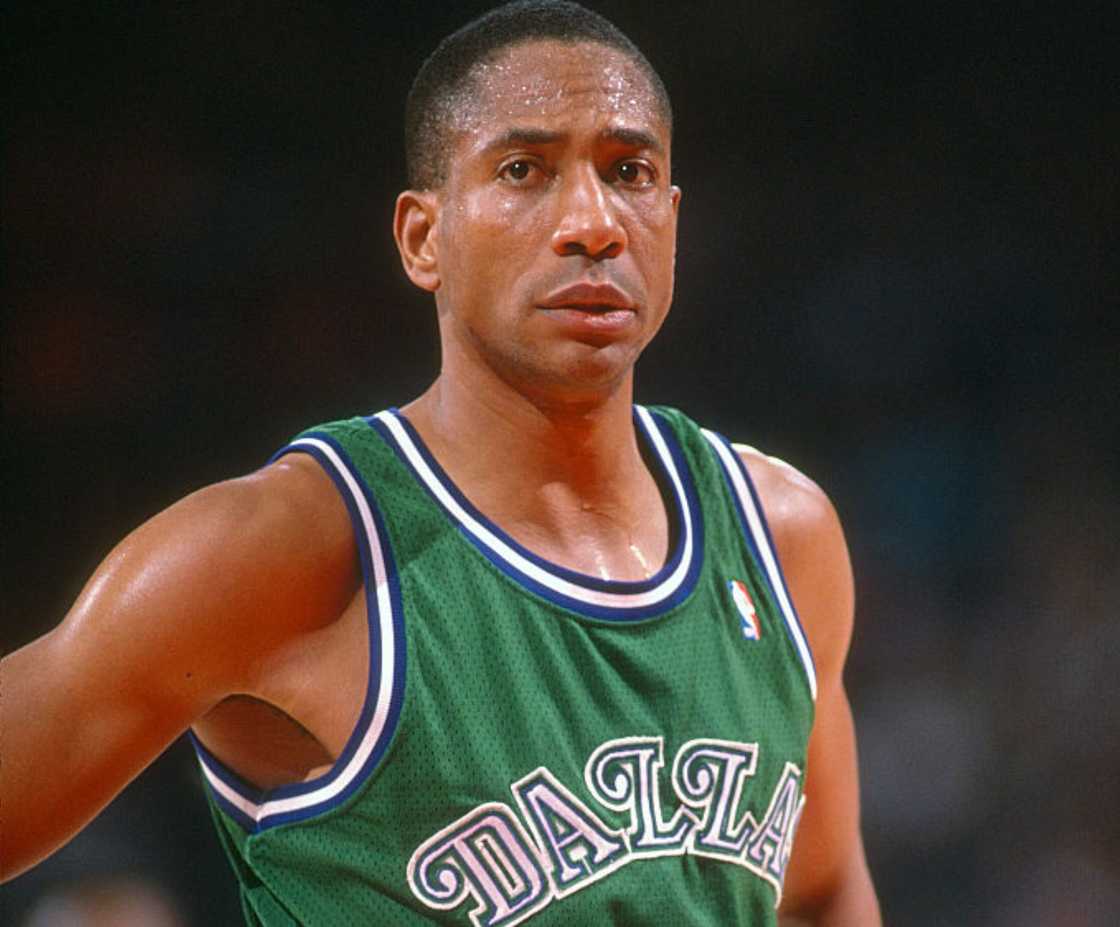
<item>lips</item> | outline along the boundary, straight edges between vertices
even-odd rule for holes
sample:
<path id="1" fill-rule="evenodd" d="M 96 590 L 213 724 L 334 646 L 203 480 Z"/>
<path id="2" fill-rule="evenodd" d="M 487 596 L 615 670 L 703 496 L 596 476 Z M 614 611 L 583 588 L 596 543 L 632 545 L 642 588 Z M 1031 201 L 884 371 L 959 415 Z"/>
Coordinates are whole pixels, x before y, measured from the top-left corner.
<path id="1" fill-rule="evenodd" d="M 610 283 L 599 283 L 581 282 L 552 291 L 544 300 L 537 304 L 539 308 L 549 310 L 568 309 L 596 313 L 607 313 L 621 311 L 635 312 L 637 307 L 633 299 L 623 290 Z"/>

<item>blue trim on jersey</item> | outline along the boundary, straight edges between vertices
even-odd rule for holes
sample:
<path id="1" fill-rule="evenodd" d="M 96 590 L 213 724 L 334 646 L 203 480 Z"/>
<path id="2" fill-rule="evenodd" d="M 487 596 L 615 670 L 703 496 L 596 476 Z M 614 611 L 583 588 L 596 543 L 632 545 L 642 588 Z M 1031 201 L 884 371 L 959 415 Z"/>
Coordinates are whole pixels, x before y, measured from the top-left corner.
<path id="1" fill-rule="evenodd" d="M 361 712 L 343 750 L 327 772 L 311 780 L 266 790 L 256 788 L 226 766 L 192 734 L 191 738 L 200 756 L 212 773 L 233 791 L 257 806 L 309 794 L 338 779 L 353 759 L 373 722 L 382 675 L 380 613 L 378 605 L 373 556 L 359 510 L 344 479 L 324 453 L 316 447 L 294 443 L 281 449 L 269 459 L 269 464 L 289 453 L 306 453 L 316 459 L 333 481 L 345 504 L 354 529 L 365 591 L 369 666 L 366 692 Z M 340 444 L 327 433 L 310 431 L 298 440 L 312 439 L 328 445 L 336 453 L 360 488 L 374 523 L 388 585 L 395 641 L 393 683 L 386 720 L 374 746 L 360 768 L 339 792 L 327 799 L 294 810 L 266 814 L 258 819 L 252 818 L 211 787 L 211 793 L 221 808 L 249 832 L 258 832 L 273 827 L 305 820 L 331 810 L 346 802 L 367 780 L 379 764 L 391 741 L 398 725 L 403 704 L 406 666 L 406 645 L 400 584 L 384 520 L 369 488 Z"/>
<path id="2" fill-rule="evenodd" d="M 683 595 L 673 597 L 675 601 L 683 601 L 695 586 L 704 562 L 705 536 L 703 510 L 690 467 L 686 459 L 680 442 L 665 418 L 655 410 L 647 409 L 655 426 L 664 441 L 680 479 L 692 518 L 693 544 L 692 559 L 681 587 L 685 591 Z M 676 541 L 675 546 L 683 552 L 684 538 L 684 526 L 678 503 L 678 518 L 670 521 L 670 543 Z M 663 493 L 671 496 L 676 503 L 677 497 L 670 477 L 660 465 L 652 471 Z M 655 448 L 646 446 L 650 457 L 661 464 Z"/>
<path id="3" fill-rule="evenodd" d="M 261 805 L 268 799 L 269 793 L 256 787 L 228 767 L 207 748 L 192 730 L 188 730 L 188 737 L 200 760 L 204 762 L 208 768 L 226 784 L 256 805 Z M 208 791 L 214 800 L 228 816 L 232 818 L 246 831 L 252 833 L 258 831 L 257 822 L 246 814 L 238 807 L 230 802 L 207 783 Z"/>
<path id="4" fill-rule="evenodd" d="M 653 471 L 664 497 L 667 483 L 669 487 L 666 501 L 671 501 L 671 531 L 678 536 L 678 542 L 669 559 L 658 573 L 644 580 L 632 581 L 608 580 L 575 571 L 545 559 L 522 545 L 475 507 L 461 491 L 431 453 L 410 421 L 397 410 L 391 409 L 412 439 L 418 450 L 442 484 L 463 508 L 504 542 L 538 567 L 566 580 L 594 590 L 617 593 L 635 593 L 654 588 L 674 571 L 682 556 L 683 532 L 674 530 L 683 520 L 683 514 L 675 491 L 664 474 L 655 450 L 650 449 L 652 456 L 657 459 L 658 467 Z M 638 428 L 639 434 L 644 434 L 644 429 Z M 374 427 L 383 428 L 378 422 Z"/>
<path id="5" fill-rule="evenodd" d="M 687 599 L 695 587 L 703 562 L 703 516 L 691 472 L 675 435 L 656 411 L 649 410 L 677 471 L 691 516 L 693 550 L 685 575 L 672 593 L 648 605 L 613 607 L 576 599 L 545 586 L 510 563 L 500 554 L 464 526 L 434 493 L 414 467 L 390 430 L 373 415 L 365 420 L 394 451 L 416 480 L 466 539 L 498 569 L 516 583 L 558 606 L 594 618 L 616 622 L 641 621 L 659 616 Z M 398 409 L 388 410 L 406 431 L 418 452 L 442 486 L 462 508 L 496 537 L 544 572 L 591 591 L 623 595 L 636 595 L 656 588 L 679 568 L 685 550 L 686 516 L 671 477 L 635 409 L 634 418 L 645 457 L 657 463 L 650 469 L 668 505 L 671 555 L 661 569 L 650 578 L 638 581 L 606 580 L 568 569 L 539 556 L 519 543 L 474 506 L 451 479 L 430 451 L 412 424 Z"/>
<path id="6" fill-rule="evenodd" d="M 751 495 L 776 566 L 780 580 L 783 584 L 792 615 L 806 643 L 806 651 L 815 677 L 816 668 L 808 638 L 789 590 L 789 585 L 785 577 L 764 509 L 758 492 L 746 466 L 728 439 L 718 432 L 710 432 L 726 447 L 739 470 Z M 759 568 L 759 572 L 770 591 L 774 606 L 780 616 L 783 612 L 780 598 L 771 581 L 762 556 L 755 542 L 739 497 L 724 464 L 717 454 L 717 461 L 740 522 L 741 532 Z M 781 623 L 800 660 L 800 649 L 791 629 L 784 617 Z"/>

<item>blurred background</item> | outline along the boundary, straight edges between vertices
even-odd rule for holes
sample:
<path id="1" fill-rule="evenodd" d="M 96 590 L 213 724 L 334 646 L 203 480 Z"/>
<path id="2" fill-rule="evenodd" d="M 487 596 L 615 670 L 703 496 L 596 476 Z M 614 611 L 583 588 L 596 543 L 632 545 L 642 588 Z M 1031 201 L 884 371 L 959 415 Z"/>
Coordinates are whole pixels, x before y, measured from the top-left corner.
<path id="1" fill-rule="evenodd" d="M 860 601 L 848 679 L 860 735 L 865 843 L 890 925 L 1113 925 L 1120 922 L 1120 282 L 1118 252 L 1120 117 L 1115 4 L 961 4 L 763 0 L 752 4 L 613 2 L 594 4 L 634 38 L 663 75 L 676 104 L 675 180 L 683 187 L 676 308 L 638 370 L 639 400 L 675 404 L 706 424 L 793 462 L 832 495 L 848 530 Z M 6 455 L 3 649 L 18 647 L 58 622 L 99 560 L 134 526 L 196 487 L 253 469 L 306 424 L 404 403 L 437 373 L 434 309 L 402 275 L 389 231 L 393 198 L 404 182 L 401 128 L 404 97 L 414 72 L 436 41 L 490 4 L 284 3 L 67 4 L 47 2 L 6 7 L 3 406 Z M 234 881 L 214 836 L 189 748 L 180 742 L 56 858 L 0 890 L 1 921 L 14 924 L 237 924 Z M 80 910 L 99 911 L 110 920 L 74 920 Z"/>

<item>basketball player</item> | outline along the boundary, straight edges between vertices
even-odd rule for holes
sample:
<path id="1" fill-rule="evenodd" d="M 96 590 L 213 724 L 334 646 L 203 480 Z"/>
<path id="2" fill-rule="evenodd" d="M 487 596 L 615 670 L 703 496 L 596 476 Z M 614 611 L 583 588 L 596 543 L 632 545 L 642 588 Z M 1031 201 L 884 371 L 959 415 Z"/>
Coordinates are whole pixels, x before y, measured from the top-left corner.
<path id="1" fill-rule="evenodd" d="M 662 323 L 671 302 L 679 189 L 670 183 L 671 109 L 660 79 L 632 43 L 599 16 L 568 3 L 536 2 L 500 8 L 445 40 L 421 70 L 410 96 L 406 128 L 411 188 L 398 198 L 393 227 L 406 275 L 436 298 L 442 350 L 442 372 L 426 393 L 402 408 L 308 430 L 259 472 L 193 494 L 138 529 L 107 556 L 60 627 L 3 661 L 3 876 L 12 877 L 67 841 L 174 739 L 191 730 L 221 838 L 236 870 L 247 920 L 255 924 L 772 924 L 787 916 L 821 924 L 867 927 L 880 921 L 860 838 L 854 732 L 841 677 L 852 624 L 852 582 L 842 530 L 823 492 L 791 467 L 701 429 L 676 410 L 632 406 L 632 365 Z"/>

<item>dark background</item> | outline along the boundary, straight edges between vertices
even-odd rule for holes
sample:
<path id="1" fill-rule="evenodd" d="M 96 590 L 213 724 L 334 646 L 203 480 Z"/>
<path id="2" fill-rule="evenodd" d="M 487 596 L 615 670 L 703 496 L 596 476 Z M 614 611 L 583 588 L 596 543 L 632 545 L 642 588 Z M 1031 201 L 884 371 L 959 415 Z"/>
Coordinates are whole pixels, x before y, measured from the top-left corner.
<path id="1" fill-rule="evenodd" d="M 860 733 L 865 841 L 889 924 L 1106 925 L 1120 913 L 1120 347 L 1117 215 L 1120 129 L 1115 4 L 764 3 L 597 4 L 644 48 L 676 101 L 675 180 L 683 187 L 676 308 L 638 370 L 639 400 L 676 404 L 706 424 L 789 460 L 815 477 L 833 497 L 847 528 L 858 583 L 857 635 L 847 674 Z M 3 399 L 6 458 L 3 647 L 19 646 L 58 622 L 96 564 L 125 532 L 195 487 L 252 469 L 304 425 L 408 401 L 437 372 L 434 309 L 401 272 L 389 230 L 393 197 L 403 185 L 402 110 L 411 76 L 438 39 L 488 4 L 234 3 L 28 4 L 4 14 L 8 59 L 3 206 L 6 270 Z M 235 888 L 212 831 L 189 750 L 180 743 L 60 856 L 2 890 L 15 923 L 65 881 L 123 870 L 162 883 L 188 924 L 236 923 Z"/>

